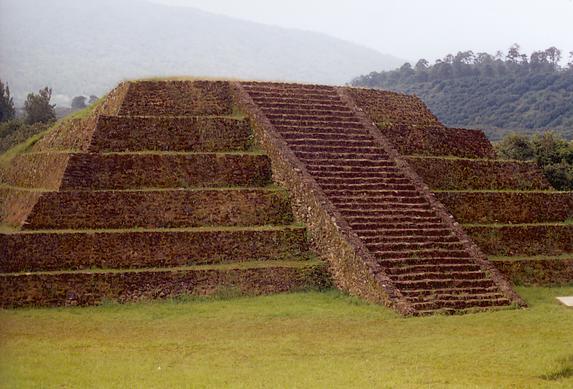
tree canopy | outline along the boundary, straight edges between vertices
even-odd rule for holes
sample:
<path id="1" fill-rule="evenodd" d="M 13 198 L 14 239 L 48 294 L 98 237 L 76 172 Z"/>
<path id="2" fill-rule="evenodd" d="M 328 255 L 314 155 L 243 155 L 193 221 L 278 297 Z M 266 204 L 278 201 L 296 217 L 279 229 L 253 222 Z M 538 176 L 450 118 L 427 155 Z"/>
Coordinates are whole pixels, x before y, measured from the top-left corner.
<path id="1" fill-rule="evenodd" d="M 11 120 L 15 117 L 15 110 L 13 98 L 11 97 L 10 90 L 7 84 L 5 85 L 0 79 L 0 122 L 5 122 Z"/>
<path id="2" fill-rule="evenodd" d="M 375 72 L 355 78 L 351 85 L 386 89 L 418 95 L 441 120 L 450 126 L 465 126 L 485 129 L 489 136 L 494 139 L 501 137 L 501 132 L 495 129 L 526 130 L 530 132 L 540 129 L 552 129 L 557 130 L 569 139 L 573 139 L 573 52 L 569 53 L 569 64 L 560 66 L 563 53 L 553 46 L 545 50 L 535 51 L 528 56 L 522 53 L 519 45 L 515 44 L 505 54 L 499 51 L 495 54 L 469 51 L 459 52 L 455 55 L 449 54 L 431 65 L 427 59 L 419 59 L 413 67 L 408 62 L 395 71 Z"/>
<path id="3" fill-rule="evenodd" d="M 26 121 L 28 124 L 41 123 L 46 123 L 56 120 L 56 115 L 54 109 L 55 105 L 50 104 L 52 93 L 52 88 L 45 87 L 36 94 L 32 93 L 28 94 L 27 98 L 24 104 L 24 110 L 26 114 Z"/>

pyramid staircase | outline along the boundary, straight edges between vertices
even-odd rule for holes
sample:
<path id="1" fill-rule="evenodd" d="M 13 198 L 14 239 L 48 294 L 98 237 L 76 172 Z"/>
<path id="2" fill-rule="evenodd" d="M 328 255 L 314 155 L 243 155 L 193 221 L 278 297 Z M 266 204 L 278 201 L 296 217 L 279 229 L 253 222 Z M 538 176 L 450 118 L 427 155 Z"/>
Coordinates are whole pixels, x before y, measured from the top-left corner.
<path id="1" fill-rule="evenodd" d="M 324 86 L 251 82 L 245 82 L 235 85 L 240 100 L 257 125 L 259 137 L 276 167 L 286 160 L 286 166 L 275 174 L 298 198 L 300 215 L 309 224 L 314 235 L 340 235 L 352 245 L 324 254 L 330 256 L 334 280 L 340 287 L 373 300 L 380 300 L 407 314 L 423 314 L 439 312 L 454 312 L 505 307 L 522 302 L 509 285 L 462 230 L 375 126 L 354 104 L 353 100 L 344 89 Z M 313 227 L 314 216 L 305 215 L 316 203 L 328 211 L 322 226 Z M 346 253 L 352 250 L 363 260 L 352 268 L 353 255 Z M 376 298 L 376 290 L 381 290 L 390 299 Z M 289 178 L 289 169 L 300 173 L 297 179 Z M 360 277 L 353 276 L 357 268 L 362 272 Z M 298 192 L 301 182 L 307 187 Z M 339 259 L 347 254 L 348 259 Z"/>
<path id="2" fill-rule="evenodd" d="M 498 269 L 515 283 L 527 285 L 564 285 L 573 283 L 573 192 L 554 190 L 535 163 L 498 159 L 492 146 L 481 131 L 446 128 L 414 97 L 390 92 L 364 89 L 346 88 L 347 92 L 376 124 L 379 131 L 387 138 L 434 193 L 436 197 L 461 224 L 466 232 Z M 415 113 L 406 116 L 403 112 Z"/>
<path id="3" fill-rule="evenodd" d="M 225 293 L 229 290 L 257 294 L 323 287 L 329 283 L 323 263 L 312 258 L 304 227 L 295 223 L 287 193 L 272 183 L 270 158 L 251 146 L 251 129 L 247 120 L 234 112 L 228 84 L 220 82 L 137 82 L 119 87 L 90 118 L 54 131 L 12 162 L 15 172 L 4 174 L 0 194 L 3 222 L 10 225 L 0 235 L 0 305 L 6 307 L 38 305 L 82 305 L 99 303 L 105 300 L 131 301 L 137 299 Z"/>

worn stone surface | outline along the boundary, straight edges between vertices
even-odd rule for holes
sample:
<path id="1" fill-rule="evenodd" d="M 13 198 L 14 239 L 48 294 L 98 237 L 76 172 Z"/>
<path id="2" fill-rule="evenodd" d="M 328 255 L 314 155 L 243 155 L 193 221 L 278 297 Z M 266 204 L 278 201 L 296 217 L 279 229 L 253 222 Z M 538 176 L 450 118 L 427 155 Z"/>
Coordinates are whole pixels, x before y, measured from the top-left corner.
<path id="1" fill-rule="evenodd" d="M 457 220 L 462 223 L 531 223 L 562 222 L 573 217 L 573 192 L 506 192 L 502 191 L 486 192 L 465 192 L 436 192 L 436 197 L 445 204 Z"/>
<path id="2" fill-rule="evenodd" d="M 549 286 L 570 285 L 573 281 L 573 259 L 520 259 L 517 257 L 514 259 L 492 261 L 499 270 L 512 280 L 516 285 L 545 286 Z"/>
<path id="3" fill-rule="evenodd" d="M 210 189 L 143 191 L 79 191 L 43 193 L 26 220 L 25 229 L 43 229 L 152 228 L 167 228 L 217 226 L 253 226 L 291 224 L 293 219 L 287 194 L 283 191 L 260 189 L 238 189 L 214 190 Z"/>
<path id="4" fill-rule="evenodd" d="M 5 254 L 0 259 L 0 272 L 45 271 L 93 268 L 135 268 L 177 266 L 234 261 L 303 258 L 309 253 L 303 228 L 280 228 L 257 230 L 233 230 L 229 231 L 220 229 L 208 230 L 174 231 L 167 230 L 137 231 L 117 231 L 65 232 L 47 233 L 41 232 L 0 234 L 0 247 Z"/>
<path id="5" fill-rule="evenodd" d="M 486 159 L 461 159 L 408 157 L 407 161 L 431 189 L 444 190 L 526 190 L 544 190 L 553 189 L 535 163 Z"/>
<path id="6" fill-rule="evenodd" d="M 302 290 L 327 288 L 331 285 L 324 265 L 314 263 L 301 267 L 286 267 L 282 266 L 258 268 L 242 268 L 222 270 L 213 269 L 199 270 L 151 270 L 136 272 L 102 272 L 46 273 L 11 275 L 0 274 L 0 307 L 53 306 L 69 306 L 98 304 L 106 300 L 113 300 L 121 302 L 130 302 L 149 299 L 172 298 L 189 295 L 211 295 L 219 293 L 227 293 L 255 295 Z"/>
<path id="7" fill-rule="evenodd" d="M 118 115 L 123 116 L 196 116 L 205 115 L 231 115 L 233 110 L 232 101 L 228 82 L 222 81 L 139 81 L 130 83 Z"/>
<path id="8" fill-rule="evenodd" d="M 66 190 L 140 189 L 155 188 L 225 187 L 242 186 L 263 186 L 271 183 L 271 172 L 270 161 L 265 155 L 249 154 L 137 154 L 112 154 L 84 153 L 82 154 L 72 154 L 62 180 L 61 189 Z"/>
<path id="9" fill-rule="evenodd" d="M 246 150 L 249 145 L 250 127 L 248 121 L 230 118 L 214 117 L 167 117 L 139 116 L 133 117 L 111 116 L 100 116 L 89 147 L 89 152 L 108 151 L 139 151 L 148 150 L 171 151 L 202 151 L 207 152 L 231 150 Z"/>
<path id="10" fill-rule="evenodd" d="M 573 224 L 563 224 L 559 225 L 527 225 L 505 226 L 469 226 L 465 229 L 471 237 L 487 254 L 495 256 L 535 256 L 540 255 L 549 256 L 553 256 L 573 253 Z"/>

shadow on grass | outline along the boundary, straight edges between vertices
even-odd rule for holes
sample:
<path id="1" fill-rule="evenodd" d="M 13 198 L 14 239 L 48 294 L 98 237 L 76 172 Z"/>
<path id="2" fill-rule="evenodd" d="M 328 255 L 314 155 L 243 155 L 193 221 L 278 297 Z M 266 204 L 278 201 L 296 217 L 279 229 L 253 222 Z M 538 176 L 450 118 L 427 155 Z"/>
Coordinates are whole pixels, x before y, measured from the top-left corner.
<path id="1" fill-rule="evenodd" d="M 565 358 L 560 361 L 560 365 L 561 365 L 559 369 L 549 374 L 542 375 L 541 378 L 548 381 L 557 381 L 562 379 L 569 378 L 573 377 L 573 355 L 568 356 L 570 357 Z"/>

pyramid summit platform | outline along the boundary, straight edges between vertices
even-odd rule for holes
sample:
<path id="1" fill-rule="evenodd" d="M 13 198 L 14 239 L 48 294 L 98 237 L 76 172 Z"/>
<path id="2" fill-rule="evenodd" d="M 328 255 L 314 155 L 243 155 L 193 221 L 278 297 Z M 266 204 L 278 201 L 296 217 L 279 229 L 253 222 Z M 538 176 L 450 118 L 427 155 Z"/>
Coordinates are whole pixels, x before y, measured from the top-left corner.
<path id="1" fill-rule="evenodd" d="M 573 217 L 573 194 L 554 191 L 534 164 L 497 160 L 493 148 L 481 131 L 446 128 L 416 97 L 382 91 L 314 85 L 255 82 L 199 81 L 136 81 L 121 84 L 83 118 L 62 121 L 48 133 L 2 166 L 0 193 L 0 218 L 4 226 L 0 238 L 0 300 L 3 307 L 92 304 L 110 299 L 119 301 L 221 293 L 229 289 L 255 294 L 336 287 L 367 300 L 386 305 L 405 315 L 467 312 L 525 305 L 513 289 L 511 281 L 529 284 L 559 284 L 573 281 L 573 226 L 565 221 Z"/>

